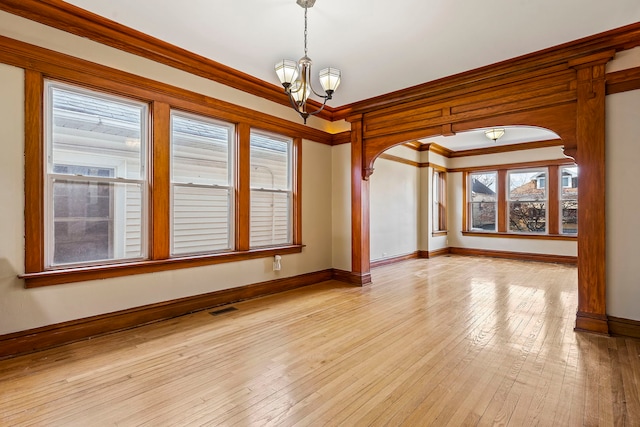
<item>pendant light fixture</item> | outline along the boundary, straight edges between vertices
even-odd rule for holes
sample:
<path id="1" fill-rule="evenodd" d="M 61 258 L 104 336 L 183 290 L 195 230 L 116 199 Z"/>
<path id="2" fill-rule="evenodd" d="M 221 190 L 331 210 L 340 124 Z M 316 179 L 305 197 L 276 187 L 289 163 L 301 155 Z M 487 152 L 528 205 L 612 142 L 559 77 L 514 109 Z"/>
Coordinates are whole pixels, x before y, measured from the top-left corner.
<path id="1" fill-rule="evenodd" d="M 319 77 L 320 83 L 325 93 L 324 95 L 318 93 L 312 86 L 311 77 L 312 60 L 309 58 L 307 50 L 307 13 L 309 8 L 313 7 L 316 0 L 297 0 L 296 3 L 304 8 L 304 56 L 297 61 L 285 59 L 276 63 L 275 68 L 276 73 L 280 81 L 284 88 L 285 93 L 289 96 L 292 106 L 303 119 L 305 124 L 309 116 L 317 114 L 324 109 L 327 101 L 331 99 L 333 94 L 340 84 L 341 76 L 340 70 L 331 67 L 323 69 L 319 72 Z M 307 101 L 312 93 L 323 100 L 321 107 L 314 111 L 310 112 L 307 107 Z"/>
<path id="2" fill-rule="evenodd" d="M 485 136 L 495 142 L 505 134 L 505 129 L 499 128 L 493 128 L 495 129 L 486 130 L 485 132 Z"/>

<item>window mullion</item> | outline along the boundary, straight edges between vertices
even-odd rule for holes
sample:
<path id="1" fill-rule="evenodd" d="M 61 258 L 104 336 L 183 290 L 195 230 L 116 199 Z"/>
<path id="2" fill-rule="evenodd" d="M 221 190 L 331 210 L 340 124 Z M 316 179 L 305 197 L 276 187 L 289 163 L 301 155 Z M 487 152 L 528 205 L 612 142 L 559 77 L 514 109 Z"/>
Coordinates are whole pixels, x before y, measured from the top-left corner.
<path id="1" fill-rule="evenodd" d="M 249 238 L 250 228 L 250 141 L 251 127 L 245 123 L 241 123 L 237 125 L 236 150 L 236 166 L 235 170 L 236 194 L 235 201 L 236 205 L 235 214 L 235 240 L 236 250 L 242 251 L 249 250 L 250 246 Z"/>
<path id="2" fill-rule="evenodd" d="M 170 106 L 166 103 L 156 101 L 152 104 L 153 116 L 153 132 L 151 156 L 152 163 L 149 206 L 151 207 L 149 228 L 150 238 L 149 257 L 155 260 L 169 258 L 170 254 L 170 154 Z"/>
<path id="3" fill-rule="evenodd" d="M 507 193 L 508 189 L 507 180 L 507 170 L 503 169 L 498 171 L 498 176 L 496 190 L 498 197 L 497 205 L 498 219 L 497 217 L 498 232 L 507 232 L 507 213 L 508 209 L 507 202 Z"/>

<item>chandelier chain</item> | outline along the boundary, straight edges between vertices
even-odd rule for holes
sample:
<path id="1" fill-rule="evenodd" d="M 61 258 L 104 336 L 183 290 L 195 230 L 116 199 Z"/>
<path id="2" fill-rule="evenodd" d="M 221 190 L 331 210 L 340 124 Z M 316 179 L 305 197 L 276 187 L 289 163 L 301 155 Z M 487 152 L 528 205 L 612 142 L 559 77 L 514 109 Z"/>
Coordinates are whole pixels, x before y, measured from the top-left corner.
<path id="1" fill-rule="evenodd" d="M 304 48 L 305 56 L 308 56 L 307 45 L 307 38 L 308 34 L 307 27 L 307 14 L 308 8 L 306 7 L 303 9 L 305 10 L 304 21 L 305 24 L 304 29 Z"/>

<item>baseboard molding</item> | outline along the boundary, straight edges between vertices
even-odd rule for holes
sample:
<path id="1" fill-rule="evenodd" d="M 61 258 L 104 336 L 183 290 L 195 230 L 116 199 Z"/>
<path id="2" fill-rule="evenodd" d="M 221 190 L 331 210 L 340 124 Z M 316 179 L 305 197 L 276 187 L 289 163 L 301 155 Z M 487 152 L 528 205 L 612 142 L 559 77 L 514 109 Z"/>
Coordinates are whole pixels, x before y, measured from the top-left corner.
<path id="1" fill-rule="evenodd" d="M 332 277 L 334 281 L 335 280 L 350 284 L 359 286 L 363 286 L 367 285 L 371 283 L 371 273 L 358 273 L 346 271 L 345 270 L 333 269 Z"/>
<path id="2" fill-rule="evenodd" d="M 448 249 L 451 254 L 470 256 L 482 256 L 518 260 L 543 262 L 554 263 L 560 263 L 573 265 L 577 265 L 577 257 L 573 256 L 568 256 L 547 254 L 529 253 L 504 251 L 464 248 L 458 248 L 452 247 Z"/>
<path id="3" fill-rule="evenodd" d="M 410 259 L 415 259 L 419 258 L 419 251 L 417 251 L 412 253 L 378 260 L 370 262 L 370 267 L 373 268 L 381 266 L 392 264 Z"/>
<path id="4" fill-rule="evenodd" d="M 604 335 L 609 335 L 609 328 L 607 316 L 598 314 L 584 312 L 578 311 L 576 314 L 576 325 L 573 331 L 580 332 L 586 332 Z"/>
<path id="5" fill-rule="evenodd" d="M 427 259 L 450 254 L 450 247 L 445 247 L 447 248 L 443 248 L 432 251 L 424 251 L 422 250 L 418 251 L 418 258 Z"/>
<path id="6" fill-rule="evenodd" d="M 176 317 L 194 312 L 240 301 L 294 289 L 329 280 L 334 277 L 334 270 L 329 269 L 291 277 L 273 280 L 215 292 L 154 304 L 47 326 L 0 336 L 0 359 L 6 358 L 42 350 L 94 337 L 128 329 Z"/>
<path id="7" fill-rule="evenodd" d="M 626 337 L 640 339 L 640 321 L 633 320 L 608 316 L 609 333 L 614 336 Z"/>

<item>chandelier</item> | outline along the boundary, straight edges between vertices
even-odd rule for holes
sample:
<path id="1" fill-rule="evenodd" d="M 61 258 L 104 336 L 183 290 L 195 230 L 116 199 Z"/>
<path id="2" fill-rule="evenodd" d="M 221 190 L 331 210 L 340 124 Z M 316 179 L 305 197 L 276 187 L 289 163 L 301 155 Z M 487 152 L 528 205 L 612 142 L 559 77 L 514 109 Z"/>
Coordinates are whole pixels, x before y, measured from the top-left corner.
<path id="1" fill-rule="evenodd" d="M 340 84 L 341 74 L 340 70 L 331 67 L 323 69 L 319 72 L 319 77 L 320 83 L 325 93 L 324 95 L 317 92 L 313 87 L 311 81 L 311 74 L 312 60 L 308 57 L 307 46 L 307 10 L 314 5 L 316 0 L 297 0 L 296 3 L 304 8 L 304 56 L 297 62 L 292 60 L 284 59 L 275 64 L 275 69 L 276 73 L 284 88 L 285 93 L 289 96 L 292 107 L 294 108 L 303 119 L 305 124 L 309 116 L 317 114 L 323 110 L 328 100 L 332 99 L 333 94 Z M 323 100 L 321 107 L 311 112 L 308 111 L 307 104 L 307 100 L 312 93 Z"/>

